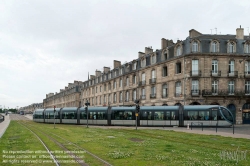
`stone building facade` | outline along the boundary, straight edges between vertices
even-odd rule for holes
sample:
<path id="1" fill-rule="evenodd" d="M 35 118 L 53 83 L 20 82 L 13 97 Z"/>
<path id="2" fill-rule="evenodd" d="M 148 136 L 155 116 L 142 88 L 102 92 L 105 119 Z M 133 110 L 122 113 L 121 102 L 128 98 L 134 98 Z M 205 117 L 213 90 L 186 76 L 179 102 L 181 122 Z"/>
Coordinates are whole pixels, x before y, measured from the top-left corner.
<path id="1" fill-rule="evenodd" d="M 38 109 L 42 109 L 43 107 L 43 103 L 34 103 L 28 106 L 20 107 L 18 111 L 21 112 L 19 111 L 24 111 L 26 113 L 33 113 L 34 111 L 34 110 Z"/>
<path id="2" fill-rule="evenodd" d="M 46 94 L 46 98 L 43 100 L 44 108 L 52 108 L 55 106 L 56 108 L 67 107 L 78 107 L 81 105 L 80 102 L 80 92 L 79 85 L 83 82 L 79 81 L 74 81 L 74 83 L 69 83 L 68 86 L 63 89 L 62 90 L 61 88 L 59 93 L 52 93 Z"/>
<path id="3" fill-rule="evenodd" d="M 236 35 L 231 35 L 203 34 L 193 29 L 189 31 L 189 36 L 184 40 L 179 40 L 175 43 L 171 40 L 161 39 L 161 49 L 154 50 L 150 47 L 146 47 L 144 52 L 139 52 L 137 58 L 127 63 L 123 64 L 119 61 L 114 60 L 113 70 L 105 66 L 102 71 L 96 70 L 94 75 L 90 75 L 89 79 L 83 82 L 78 82 L 71 87 L 69 86 L 63 90 L 56 94 L 48 94 L 44 100 L 44 106 L 47 108 L 56 105 L 57 107 L 72 106 L 84 106 L 87 100 L 91 106 L 130 106 L 134 105 L 134 100 L 140 99 L 140 105 L 144 106 L 159 105 L 205 105 L 216 104 L 227 107 L 233 112 L 236 117 L 236 124 L 246 123 L 250 123 L 250 36 L 244 36 L 244 28 L 236 28 Z M 76 97 L 68 97 L 73 94 Z"/>

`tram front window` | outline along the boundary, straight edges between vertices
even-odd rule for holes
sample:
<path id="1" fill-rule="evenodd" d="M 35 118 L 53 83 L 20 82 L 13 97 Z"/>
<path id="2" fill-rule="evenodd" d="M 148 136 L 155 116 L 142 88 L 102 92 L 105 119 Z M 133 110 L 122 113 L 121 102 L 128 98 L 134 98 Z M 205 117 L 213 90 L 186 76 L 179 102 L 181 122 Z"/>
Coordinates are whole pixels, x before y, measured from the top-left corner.
<path id="1" fill-rule="evenodd" d="M 226 120 L 231 122 L 232 124 L 233 122 L 233 116 L 231 112 L 227 109 L 223 107 L 221 107 L 221 113 L 223 114 L 222 117 L 224 116 L 224 117 Z"/>

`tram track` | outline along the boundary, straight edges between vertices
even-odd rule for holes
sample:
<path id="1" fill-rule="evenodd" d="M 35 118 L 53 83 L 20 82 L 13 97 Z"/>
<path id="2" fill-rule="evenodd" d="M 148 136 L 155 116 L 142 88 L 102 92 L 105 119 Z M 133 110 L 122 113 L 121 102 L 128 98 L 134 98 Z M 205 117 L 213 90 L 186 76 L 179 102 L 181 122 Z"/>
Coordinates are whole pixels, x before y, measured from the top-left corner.
<path id="1" fill-rule="evenodd" d="M 75 146 L 76 148 L 85 152 L 92 157 L 96 159 L 102 163 L 107 166 L 112 166 L 111 164 L 106 161 L 102 159 L 96 155 L 85 149 L 70 141 L 60 136 L 59 136 L 56 134 L 46 131 L 46 134 L 44 131 L 38 130 L 39 129 L 35 126 L 27 123 L 28 122 L 22 122 L 26 125 L 25 127 L 29 129 L 27 126 L 28 126 L 41 133 L 44 135 L 45 135 L 58 145 L 60 147 L 65 150 L 65 151 L 70 152 L 70 150 L 66 148 L 63 144 L 58 141 L 57 140 L 55 137 L 59 138 L 64 141 L 65 141 L 65 144 L 69 144 Z M 86 163 L 82 163 L 81 159 L 77 157 L 78 156 L 73 153 L 68 154 L 71 155 L 73 155 L 76 162 L 81 165 L 84 166 L 88 165 Z M 51 135 L 55 136 L 54 139 Z M 18 119 L 21 120 L 23 119 Z"/>

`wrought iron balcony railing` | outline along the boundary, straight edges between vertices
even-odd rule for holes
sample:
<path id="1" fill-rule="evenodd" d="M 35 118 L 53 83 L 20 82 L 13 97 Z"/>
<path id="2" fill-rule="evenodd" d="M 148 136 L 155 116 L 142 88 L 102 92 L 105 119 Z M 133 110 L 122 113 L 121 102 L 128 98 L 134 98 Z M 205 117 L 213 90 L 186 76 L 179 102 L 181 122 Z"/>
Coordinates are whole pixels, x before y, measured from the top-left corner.
<path id="1" fill-rule="evenodd" d="M 210 72 L 210 76 L 213 77 L 220 77 L 221 75 L 221 71 L 217 71 L 211 70 Z"/>
<path id="2" fill-rule="evenodd" d="M 156 78 L 151 78 L 153 79 L 149 79 L 150 84 L 155 84 L 156 82 Z"/>
<path id="3" fill-rule="evenodd" d="M 140 81 L 139 84 L 139 86 L 143 86 L 146 85 L 146 81 L 144 80 L 145 81 Z"/>
<path id="4" fill-rule="evenodd" d="M 228 77 L 237 77 L 238 75 L 238 71 L 228 71 Z"/>
<path id="5" fill-rule="evenodd" d="M 246 78 L 250 78 L 250 71 L 246 71 L 244 74 L 245 79 Z"/>
<path id="6" fill-rule="evenodd" d="M 248 92 L 250 95 L 250 91 L 238 90 L 233 89 L 229 90 L 228 89 L 224 89 L 216 90 L 218 89 L 213 90 L 209 89 L 204 89 L 206 90 L 202 90 L 202 96 L 242 96 L 247 95 Z"/>
<path id="7" fill-rule="evenodd" d="M 168 96 L 168 94 L 162 94 L 162 98 L 167 98 Z"/>
<path id="8" fill-rule="evenodd" d="M 191 90 L 191 96 L 199 96 L 200 94 L 200 90 L 196 89 L 195 90 Z"/>
<path id="9" fill-rule="evenodd" d="M 141 100 L 145 100 L 146 99 L 146 95 L 141 95 Z"/>
<path id="10" fill-rule="evenodd" d="M 190 77 L 200 77 L 201 75 L 201 70 L 194 70 L 190 71 Z"/>
<path id="11" fill-rule="evenodd" d="M 156 98 L 156 94 L 150 94 L 150 98 Z"/>

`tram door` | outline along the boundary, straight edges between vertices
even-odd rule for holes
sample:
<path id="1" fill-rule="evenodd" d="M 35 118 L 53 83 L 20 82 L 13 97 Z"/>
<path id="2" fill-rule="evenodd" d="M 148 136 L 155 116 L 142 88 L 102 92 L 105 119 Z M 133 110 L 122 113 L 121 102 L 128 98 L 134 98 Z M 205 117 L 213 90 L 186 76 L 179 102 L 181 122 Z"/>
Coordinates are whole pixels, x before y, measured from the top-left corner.
<path id="1" fill-rule="evenodd" d="M 184 108 L 181 104 L 181 106 L 179 106 L 179 126 L 182 126 L 180 127 L 184 126 L 184 122 L 183 113 Z"/>
<path id="2" fill-rule="evenodd" d="M 250 124 L 250 110 L 248 109 L 244 109 L 242 112 L 243 125 L 244 124 Z"/>

